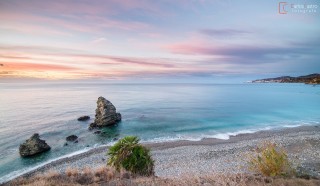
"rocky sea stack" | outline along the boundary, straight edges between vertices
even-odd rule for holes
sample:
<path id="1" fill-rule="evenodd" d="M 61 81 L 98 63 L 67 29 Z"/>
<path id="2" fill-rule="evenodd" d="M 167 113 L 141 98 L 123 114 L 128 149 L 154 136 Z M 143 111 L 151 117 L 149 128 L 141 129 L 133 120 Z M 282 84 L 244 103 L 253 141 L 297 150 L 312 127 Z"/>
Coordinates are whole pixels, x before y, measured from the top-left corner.
<path id="1" fill-rule="evenodd" d="M 97 102 L 97 106 L 94 123 L 91 123 L 89 127 L 89 129 L 98 128 L 115 125 L 116 124 L 120 121 L 121 121 L 121 114 L 116 112 L 116 108 L 115 107 L 111 102 L 107 100 L 103 97 L 99 97 Z"/>
<path id="2" fill-rule="evenodd" d="M 32 156 L 46 151 L 50 150 L 51 148 L 45 141 L 40 139 L 39 134 L 35 133 L 29 139 L 24 142 L 26 143 L 21 144 L 19 148 L 19 152 L 22 157 Z"/>

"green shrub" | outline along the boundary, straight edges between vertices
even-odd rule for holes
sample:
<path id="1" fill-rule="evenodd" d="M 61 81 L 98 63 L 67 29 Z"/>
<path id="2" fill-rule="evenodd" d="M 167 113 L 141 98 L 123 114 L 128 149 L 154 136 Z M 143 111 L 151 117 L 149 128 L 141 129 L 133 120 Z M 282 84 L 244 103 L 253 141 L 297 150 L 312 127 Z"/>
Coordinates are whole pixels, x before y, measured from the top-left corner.
<path id="1" fill-rule="evenodd" d="M 275 144 L 269 143 L 267 143 L 262 146 L 258 148 L 256 154 L 250 158 L 249 165 L 250 163 L 250 169 L 263 175 L 268 176 L 288 176 L 292 174 L 293 173 L 293 169 L 292 169 L 288 160 L 286 152 L 282 149 L 277 148 Z"/>
<path id="2" fill-rule="evenodd" d="M 108 152 L 109 158 L 107 164 L 116 168 L 116 170 L 120 171 L 121 167 L 122 168 L 135 174 L 146 176 L 149 176 L 154 174 L 154 162 L 150 154 L 150 150 L 140 144 L 139 143 L 140 139 L 138 137 L 134 136 L 128 136 L 121 139 L 114 145 L 110 147 Z"/>

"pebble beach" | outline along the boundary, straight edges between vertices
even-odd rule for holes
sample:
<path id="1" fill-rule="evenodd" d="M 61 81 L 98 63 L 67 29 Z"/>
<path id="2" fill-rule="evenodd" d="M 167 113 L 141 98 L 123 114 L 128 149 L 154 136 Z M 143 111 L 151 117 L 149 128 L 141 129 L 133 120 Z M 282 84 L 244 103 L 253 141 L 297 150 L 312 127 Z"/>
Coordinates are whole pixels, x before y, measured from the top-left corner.
<path id="1" fill-rule="evenodd" d="M 262 131 L 250 134 L 243 134 L 235 136 L 231 136 L 229 140 L 225 140 L 210 138 L 203 139 L 200 141 L 180 141 L 160 143 L 149 143 L 143 144 L 150 148 L 155 162 L 155 175 L 159 177 L 168 178 L 172 178 L 191 175 L 201 176 L 216 173 L 228 174 L 237 173 L 250 173 L 248 166 L 248 156 L 253 153 L 256 148 L 266 142 L 271 142 L 286 150 L 289 159 L 292 163 L 292 167 L 298 167 L 299 170 L 305 172 L 313 177 L 320 178 L 320 126 L 302 126 L 304 127 L 287 128 L 283 129 Z M 109 147 L 106 146 L 93 149 L 83 153 L 57 160 L 42 166 L 21 176 L 30 176 L 39 173 L 43 173 L 50 171 L 64 172 L 68 168 L 82 169 L 87 167 L 92 168 L 96 168 L 105 165 L 107 158 L 106 153 Z"/>

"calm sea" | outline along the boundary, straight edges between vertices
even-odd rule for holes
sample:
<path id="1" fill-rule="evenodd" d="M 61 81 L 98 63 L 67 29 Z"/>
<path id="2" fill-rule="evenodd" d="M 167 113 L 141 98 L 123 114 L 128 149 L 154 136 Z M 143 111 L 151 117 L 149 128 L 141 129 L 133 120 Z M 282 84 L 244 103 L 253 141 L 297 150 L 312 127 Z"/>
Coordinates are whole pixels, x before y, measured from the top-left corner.
<path id="1" fill-rule="evenodd" d="M 300 84 L 156 84 L 129 84 L 81 83 L 59 83 L 55 82 L 43 83 L 0 83 L 0 182 L 33 167 L 68 154 L 77 152 L 112 142 L 114 138 L 120 138 L 127 135 L 137 135 L 144 141 L 158 142 L 183 139 L 190 140 L 199 140 L 206 137 L 212 137 L 226 139 L 231 135 L 268 129 L 319 124 L 320 118 L 320 86 L 315 86 Z M 100 95 L 111 101 L 122 115 L 123 121 L 117 126 L 103 129 L 103 134 L 97 135 L 87 130 L 89 124 L 93 121 L 96 104 L 96 100 Z M 38 133 L 52 147 L 51 151 L 32 158 L 20 158 L 18 151 L 19 145 L 34 133 Z M 66 137 L 72 134 L 79 136 L 79 143 L 64 146 Z M 87 122 L 78 122 L 77 118 L 82 115 L 89 115 L 92 119 Z"/>

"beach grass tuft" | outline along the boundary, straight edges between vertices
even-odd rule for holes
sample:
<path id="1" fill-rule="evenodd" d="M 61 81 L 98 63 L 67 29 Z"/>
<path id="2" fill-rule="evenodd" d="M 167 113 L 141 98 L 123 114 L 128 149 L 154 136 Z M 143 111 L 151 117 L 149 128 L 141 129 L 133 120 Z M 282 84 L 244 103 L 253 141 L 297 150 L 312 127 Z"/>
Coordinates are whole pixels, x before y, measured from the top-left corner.
<path id="1" fill-rule="evenodd" d="M 251 157 L 249 162 L 250 166 L 250 169 L 255 172 L 259 173 L 265 176 L 289 176 L 293 175 L 294 171 L 291 167 L 287 154 L 284 149 L 277 147 L 277 145 L 273 143 L 267 142 L 264 143 L 264 144 L 256 149 L 255 154 Z"/>

